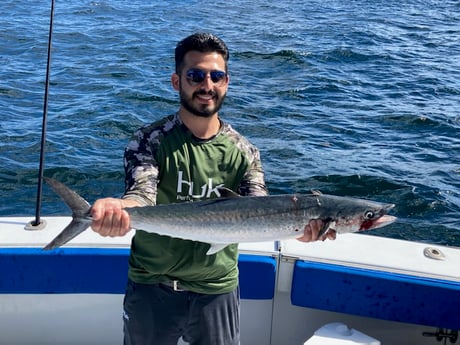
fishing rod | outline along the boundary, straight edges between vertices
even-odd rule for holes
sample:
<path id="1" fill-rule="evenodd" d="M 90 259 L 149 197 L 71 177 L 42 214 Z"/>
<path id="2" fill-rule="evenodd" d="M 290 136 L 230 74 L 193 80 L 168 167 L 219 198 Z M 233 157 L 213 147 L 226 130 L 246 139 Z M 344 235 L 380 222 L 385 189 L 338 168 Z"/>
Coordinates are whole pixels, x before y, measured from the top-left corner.
<path id="1" fill-rule="evenodd" d="M 46 75 L 45 86 L 44 101 L 42 121 L 42 126 L 40 150 L 39 168 L 38 175 L 37 193 L 36 206 L 35 219 L 30 222 L 25 226 L 26 230 L 40 230 L 46 227 L 46 221 L 40 219 L 40 214 L 42 198 L 43 175 L 44 167 L 44 162 L 46 138 L 46 131 L 48 107 L 49 82 L 50 78 L 51 53 L 52 43 L 53 24 L 55 0 L 51 0 L 50 21 L 48 41 L 47 63 L 46 68 Z"/>

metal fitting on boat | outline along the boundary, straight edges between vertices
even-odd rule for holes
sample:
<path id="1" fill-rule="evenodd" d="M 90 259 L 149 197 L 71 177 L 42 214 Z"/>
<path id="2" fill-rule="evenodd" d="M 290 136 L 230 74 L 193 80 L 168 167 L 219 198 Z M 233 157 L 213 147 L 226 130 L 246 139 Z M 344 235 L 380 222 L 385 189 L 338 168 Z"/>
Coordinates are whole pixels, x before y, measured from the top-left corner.
<path id="1" fill-rule="evenodd" d="M 431 259 L 438 260 L 445 260 L 445 256 L 443 252 L 440 250 L 436 248 L 432 247 L 426 247 L 423 252 L 426 257 Z"/>

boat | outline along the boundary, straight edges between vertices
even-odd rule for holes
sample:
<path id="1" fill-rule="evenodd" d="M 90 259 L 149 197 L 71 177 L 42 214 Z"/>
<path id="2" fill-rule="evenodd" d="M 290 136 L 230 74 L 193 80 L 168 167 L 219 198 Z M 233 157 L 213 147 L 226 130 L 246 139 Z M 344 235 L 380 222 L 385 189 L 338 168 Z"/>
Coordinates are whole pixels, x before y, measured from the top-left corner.
<path id="1" fill-rule="evenodd" d="M 460 248 L 387 238 L 363 234 L 345 234 L 332 241 L 305 243 L 294 240 L 240 244 L 239 267 L 241 302 L 241 345 L 385 344 L 392 345 L 457 343 L 460 326 Z M 53 345 L 122 344 L 122 305 L 127 277 L 129 249 L 133 231 L 125 237 L 104 238 L 92 231 L 84 232 L 60 248 L 50 251 L 42 250 L 72 219 L 68 216 L 45 217 L 33 227 L 32 217 L 5 217 L 0 218 L 0 344 L 17 345 Z M 52 24 L 54 5 L 52 0 L 43 122 L 39 176 L 43 176 L 43 156 L 49 76 Z M 41 194 L 41 177 L 38 190 Z"/>
<path id="2" fill-rule="evenodd" d="M 305 243 L 294 240 L 240 244 L 239 266 L 241 299 L 241 344 L 285 345 L 316 344 L 389 344 L 393 345 L 457 343 L 460 326 L 460 248 L 373 236 L 369 234 L 345 234 L 332 241 Z M 69 216 L 43 217 L 42 224 L 47 224 L 40 230 L 28 230 L 31 217 L 0 217 L 0 343 L 13 345 L 34 344 L 122 344 L 122 303 L 127 277 L 129 246 L 134 230 L 124 237 L 104 238 L 92 231 L 86 231 L 62 247 L 52 251 L 41 249 L 71 221 Z"/>

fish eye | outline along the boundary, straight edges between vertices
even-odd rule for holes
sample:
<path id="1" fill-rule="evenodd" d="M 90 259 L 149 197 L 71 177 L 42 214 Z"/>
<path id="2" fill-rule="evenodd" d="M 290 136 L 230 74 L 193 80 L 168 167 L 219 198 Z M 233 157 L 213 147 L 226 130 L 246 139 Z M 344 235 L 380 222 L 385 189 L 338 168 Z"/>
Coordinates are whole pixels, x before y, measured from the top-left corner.
<path id="1" fill-rule="evenodd" d="M 364 218 L 367 219 L 373 219 L 375 215 L 374 211 L 370 210 L 367 210 L 364 214 Z"/>

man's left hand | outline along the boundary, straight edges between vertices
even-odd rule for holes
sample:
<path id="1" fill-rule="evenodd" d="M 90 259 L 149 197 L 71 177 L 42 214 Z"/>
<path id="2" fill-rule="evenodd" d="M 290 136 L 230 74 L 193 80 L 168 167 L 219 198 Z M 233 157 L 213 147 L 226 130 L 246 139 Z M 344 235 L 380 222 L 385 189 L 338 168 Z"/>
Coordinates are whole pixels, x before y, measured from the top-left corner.
<path id="1" fill-rule="evenodd" d="M 323 241 L 327 239 L 331 240 L 335 240 L 336 236 L 336 231 L 331 229 L 325 234 L 318 238 L 318 235 L 323 225 L 323 221 L 319 219 L 313 219 L 305 226 L 303 236 L 302 236 L 296 239 L 302 242 L 310 242 L 314 241 L 321 240 Z"/>

